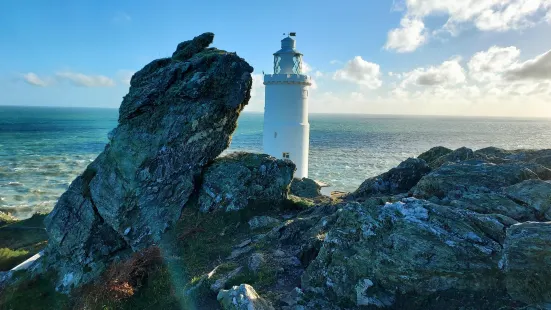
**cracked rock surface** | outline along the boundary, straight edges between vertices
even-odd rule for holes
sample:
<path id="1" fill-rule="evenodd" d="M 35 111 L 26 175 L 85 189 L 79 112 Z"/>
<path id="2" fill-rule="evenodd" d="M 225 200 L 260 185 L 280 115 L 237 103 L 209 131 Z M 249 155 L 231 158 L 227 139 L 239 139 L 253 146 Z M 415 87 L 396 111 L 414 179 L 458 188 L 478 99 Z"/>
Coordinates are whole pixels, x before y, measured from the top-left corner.
<path id="1" fill-rule="evenodd" d="M 124 98 L 119 110 L 118 126 L 109 134 L 109 141 L 104 150 L 70 186 L 60 199 L 46 221 L 49 240 L 48 254 L 57 267 L 64 271 L 65 277 L 61 284 L 66 287 L 94 277 L 102 270 L 107 260 L 124 250 L 136 251 L 159 241 L 162 234 L 176 222 L 195 188 L 204 167 L 228 147 L 240 113 L 250 98 L 251 78 L 252 67 L 235 54 L 209 47 L 214 37 L 213 33 L 205 33 L 189 41 L 180 43 L 172 57 L 154 60 L 132 76 L 129 92 Z"/>

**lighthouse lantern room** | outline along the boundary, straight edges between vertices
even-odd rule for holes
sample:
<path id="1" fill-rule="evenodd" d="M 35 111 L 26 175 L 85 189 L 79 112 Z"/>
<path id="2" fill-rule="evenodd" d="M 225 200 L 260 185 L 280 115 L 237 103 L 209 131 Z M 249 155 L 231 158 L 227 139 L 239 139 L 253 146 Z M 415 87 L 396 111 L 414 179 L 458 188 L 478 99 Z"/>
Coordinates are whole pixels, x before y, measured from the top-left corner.
<path id="1" fill-rule="evenodd" d="M 281 49 L 274 54 L 274 74 L 264 74 L 265 96 L 265 106 L 263 140 L 264 152 L 277 158 L 293 160 L 297 168 L 294 177 L 299 178 L 308 177 L 309 130 L 308 113 L 308 88 L 311 84 L 311 78 L 303 73 L 302 54 L 296 48 L 295 33 L 291 33 L 281 41 Z"/>

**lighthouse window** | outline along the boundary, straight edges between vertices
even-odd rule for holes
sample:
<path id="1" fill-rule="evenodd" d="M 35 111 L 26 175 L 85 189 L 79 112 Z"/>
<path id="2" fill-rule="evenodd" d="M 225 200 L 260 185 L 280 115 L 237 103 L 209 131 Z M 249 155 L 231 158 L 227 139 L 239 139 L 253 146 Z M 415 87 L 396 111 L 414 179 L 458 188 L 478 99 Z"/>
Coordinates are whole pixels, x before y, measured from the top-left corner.
<path id="1" fill-rule="evenodd" d="M 274 138 L 277 138 L 277 132 L 274 132 Z"/>
<path id="2" fill-rule="evenodd" d="M 274 59 L 274 74 L 279 74 L 281 71 L 281 67 L 280 65 L 281 61 L 281 57 L 279 56 L 275 56 Z"/>
<path id="3" fill-rule="evenodd" d="M 302 60 L 300 54 L 298 54 L 294 56 L 293 59 L 294 66 L 293 67 L 293 73 L 298 74 L 302 74 Z"/>
<path id="4" fill-rule="evenodd" d="M 285 159 L 289 159 L 290 157 L 290 153 L 287 152 L 283 152 L 283 158 Z"/>

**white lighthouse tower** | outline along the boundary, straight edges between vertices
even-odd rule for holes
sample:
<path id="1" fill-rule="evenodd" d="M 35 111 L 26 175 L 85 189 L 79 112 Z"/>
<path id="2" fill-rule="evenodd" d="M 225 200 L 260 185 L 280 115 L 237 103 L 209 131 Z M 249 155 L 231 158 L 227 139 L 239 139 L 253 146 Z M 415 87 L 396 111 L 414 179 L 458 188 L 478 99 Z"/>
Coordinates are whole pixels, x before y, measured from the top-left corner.
<path id="1" fill-rule="evenodd" d="M 277 158 L 286 158 L 292 160 L 297 168 L 295 174 L 296 178 L 308 177 L 309 132 L 308 111 L 308 88 L 311 84 L 310 77 L 302 73 L 302 54 L 295 49 L 296 43 L 293 38 L 295 34 L 292 33 L 281 41 L 281 49 L 274 54 L 274 74 L 264 74 L 265 96 L 264 129 L 263 142 L 264 152 Z"/>
<path id="2" fill-rule="evenodd" d="M 302 73 L 302 54 L 294 48 L 296 43 L 293 38 L 295 35 L 292 31 L 289 36 L 281 40 L 281 49 L 274 54 L 274 74 L 264 74 L 264 85 L 266 85 L 266 94 L 264 112 L 264 152 L 277 158 L 286 158 L 292 160 L 297 167 L 294 178 L 308 178 L 308 151 L 310 147 L 310 125 L 308 121 L 308 88 L 311 84 L 310 77 Z"/>

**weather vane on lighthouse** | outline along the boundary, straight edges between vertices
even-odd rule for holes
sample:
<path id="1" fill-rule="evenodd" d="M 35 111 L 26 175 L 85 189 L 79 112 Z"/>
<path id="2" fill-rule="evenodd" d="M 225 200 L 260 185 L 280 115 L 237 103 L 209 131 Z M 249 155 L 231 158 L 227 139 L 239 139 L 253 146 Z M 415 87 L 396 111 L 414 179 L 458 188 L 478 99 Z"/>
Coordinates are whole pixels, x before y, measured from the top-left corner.
<path id="1" fill-rule="evenodd" d="M 308 177 L 309 131 L 308 112 L 308 88 L 311 84 L 311 78 L 303 73 L 302 54 L 296 50 L 295 32 L 290 32 L 288 36 L 281 40 L 281 49 L 274 54 L 274 73 L 264 75 L 265 95 L 264 129 L 263 136 L 264 152 L 277 158 L 291 159 L 297 167 L 295 174 L 296 178 Z"/>

